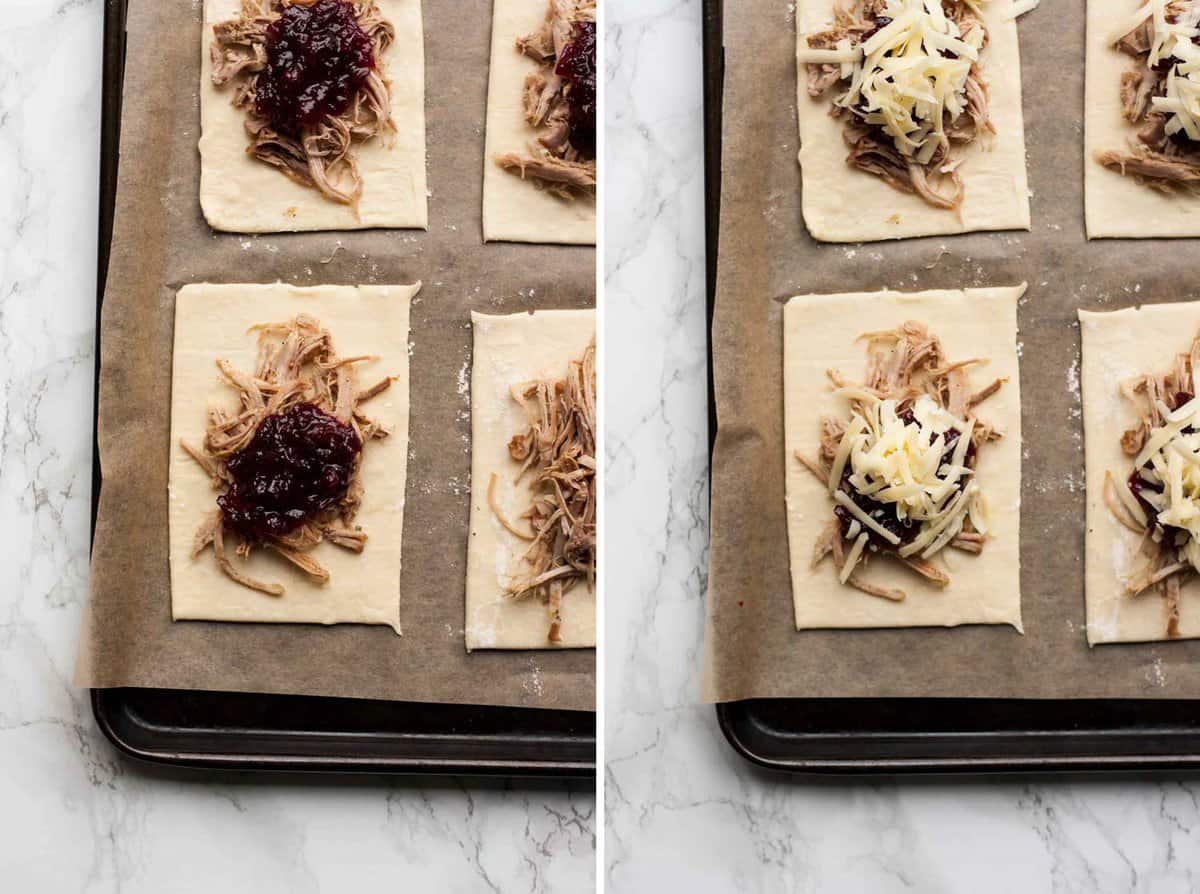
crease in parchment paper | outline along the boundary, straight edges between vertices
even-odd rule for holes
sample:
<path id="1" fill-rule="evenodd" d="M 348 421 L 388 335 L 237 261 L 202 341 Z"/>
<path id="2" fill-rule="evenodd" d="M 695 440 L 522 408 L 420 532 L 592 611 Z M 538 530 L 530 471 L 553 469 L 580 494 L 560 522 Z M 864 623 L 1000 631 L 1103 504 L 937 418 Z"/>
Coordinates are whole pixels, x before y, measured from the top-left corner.
<path id="1" fill-rule="evenodd" d="M 1061 0 L 1019 20 L 1028 165 L 1032 197 L 1032 232 L 948 236 L 857 246 L 817 245 L 802 223 L 794 121 L 795 33 L 791 17 L 786 27 L 763 28 L 780 20 L 775 0 L 724 0 L 725 70 L 720 245 L 711 341 L 718 426 L 712 466 L 711 541 L 702 697 L 709 702 L 761 697 L 988 697 L 1043 698 L 1200 697 L 1200 642 L 1110 646 L 1089 651 L 1085 638 L 1083 578 L 1084 511 L 1082 426 L 1068 370 L 1080 355 L 1076 308 L 1100 310 L 1197 297 L 1188 254 L 1167 241 L 1086 243 L 1083 221 L 1083 143 L 1079 125 L 1084 81 L 1084 29 L 1055 27 L 1055 23 L 1084 21 L 1084 0 Z M 1019 308 L 1023 446 L 1021 585 L 1026 636 L 996 626 L 947 629 L 796 631 L 793 624 L 785 519 L 782 378 L 782 308 L 773 295 L 995 286 L 1023 281 L 1031 285 Z"/>
<path id="2" fill-rule="evenodd" d="M 462 635 L 470 458 L 461 441 L 470 432 L 455 382 L 471 351 L 470 310 L 592 307 L 595 295 L 594 248 L 481 244 L 481 166 L 490 22 L 489 3 L 426 4 L 429 175 L 433 198 L 429 233 L 416 235 L 391 231 L 246 236 L 214 234 L 203 222 L 198 199 L 199 4 L 133 0 L 130 4 L 118 197 L 110 267 L 101 320 L 101 373 L 98 426 L 103 481 L 93 547 L 89 603 L 81 636 L 76 682 L 93 688 L 127 686 L 240 691 L 594 710 L 594 651 L 467 654 Z M 404 527 L 402 639 L 386 627 L 171 623 L 167 555 L 167 493 L 171 355 L 175 291 L 186 282 L 279 281 L 298 284 L 354 284 L 423 281 L 426 288 L 411 309 L 411 452 Z"/>

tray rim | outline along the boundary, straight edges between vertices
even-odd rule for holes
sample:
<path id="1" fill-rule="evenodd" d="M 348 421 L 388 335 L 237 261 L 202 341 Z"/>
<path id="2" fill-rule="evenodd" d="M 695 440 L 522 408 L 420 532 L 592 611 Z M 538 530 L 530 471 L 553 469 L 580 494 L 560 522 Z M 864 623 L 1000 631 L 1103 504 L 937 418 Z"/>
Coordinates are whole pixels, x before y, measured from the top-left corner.
<path id="1" fill-rule="evenodd" d="M 760 754 L 738 731 L 737 720 L 751 716 L 755 700 L 740 700 L 714 704 L 718 727 L 731 748 L 744 759 L 761 768 L 803 777 L 824 778 L 870 777 L 884 775 L 1058 773 L 1095 774 L 1141 772 L 1164 772 L 1200 769 L 1200 730 L 1175 729 L 1179 734 L 1191 734 L 1195 740 L 1192 749 L 1173 754 L 1057 755 L 1053 756 L 1021 755 L 974 757 L 964 753 L 951 757 L 849 757 L 836 759 L 798 755 L 787 759 Z M 703 98 L 705 190 L 706 295 L 709 440 L 710 466 L 717 433 L 717 416 L 711 336 L 714 315 L 719 234 L 724 53 L 723 36 L 724 0 L 702 0 L 704 94 Z M 983 734 L 969 732 L 891 733 L 889 737 L 932 742 L 954 739 L 965 746 L 973 739 L 978 741 Z M 831 701 L 826 699 L 787 698 L 769 700 L 794 706 L 798 714 L 810 703 Z M 1027 730 L 1025 734 L 1060 740 L 1071 735 L 1069 730 Z M 1111 735 L 1149 736 L 1170 728 L 1160 727 L 1138 733 L 1112 728 Z M 848 742 L 863 739 L 863 734 L 829 732 L 826 736 Z M 1005 699 L 1009 703 L 1038 703 L 1038 699 Z M 1109 699 L 1077 699 L 1076 702 L 1113 702 Z M 1192 703 L 1200 712 L 1200 699 L 1174 701 Z M 944 701 L 915 698 L 902 701 Z M 1154 703 L 1160 700 L 1144 699 L 1135 701 Z"/>
<path id="2" fill-rule="evenodd" d="M 204 751 L 184 748 L 139 746 L 122 736 L 112 711 L 121 704 L 120 689 L 102 690 L 94 689 L 90 691 L 93 712 L 100 729 L 117 750 L 128 758 L 147 764 L 193 770 L 263 771 L 297 773 L 352 774 L 393 774 L 480 776 L 577 780 L 595 780 L 595 761 L 548 761 L 497 758 L 451 759 L 429 756 L 383 757 L 328 754 L 254 754 L 226 749 Z M 339 734 L 313 731 L 314 736 Z M 106 704 L 106 700 L 116 700 L 117 706 Z M 370 735 L 347 732 L 344 736 Z M 245 730 L 246 734 L 257 734 L 251 730 Z"/>
<path id="3" fill-rule="evenodd" d="M 365 758 L 347 754 L 314 755 L 252 754 L 223 749 L 205 751 L 144 747 L 131 742 L 120 733 L 114 713 L 126 688 L 98 689 L 89 689 L 91 711 L 100 731 L 120 754 L 142 763 L 186 769 L 326 773 L 349 773 L 524 777 L 570 780 L 594 780 L 596 776 L 596 724 L 591 735 L 592 757 L 589 761 L 568 760 L 556 761 L 486 758 L 463 760 L 429 757 Z M 104 0 L 102 52 L 100 171 L 96 320 L 94 344 L 94 382 L 92 428 L 93 466 L 91 512 L 91 537 L 94 533 L 102 481 L 98 442 L 98 418 L 101 332 L 100 321 L 110 251 L 115 204 L 126 37 L 125 26 L 129 0 Z M 507 710 L 537 714 L 553 709 L 511 707 Z M 598 718 L 594 711 L 554 711 Z M 407 705 L 424 705 L 420 702 L 396 702 Z M 263 693 L 264 700 L 278 697 Z M 481 706 L 461 705 L 464 710 Z"/>
<path id="4" fill-rule="evenodd" d="M 752 717 L 756 702 L 770 701 L 795 707 L 798 713 L 808 704 L 828 699 L 765 699 L 720 703 L 715 706 L 719 728 L 733 750 L 751 763 L 765 769 L 815 778 L 948 774 L 1088 774 L 1200 771 L 1200 752 L 1193 746 L 1200 741 L 1200 728 L 1156 724 L 1139 730 L 1129 727 L 1071 729 L 1063 727 L 986 732 L 973 730 L 901 731 L 894 730 L 806 733 L 808 739 L 820 738 L 825 746 L 839 742 L 851 747 L 885 739 L 926 747 L 930 754 L 923 756 L 807 756 L 798 752 L 791 756 L 771 756 L 758 751 L 739 731 L 740 722 Z M 1138 740 L 1167 735 L 1176 738 L 1190 738 L 1193 747 L 1171 752 L 1060 754 L 1006 753 L 995 739 L 1010 741 L 1022 738 L 1048 743 L 1073 741 L 1085 736 L 1097 741 Z M 1079 699 L 1058 701 L 1105 704 L 1115 701 L 1163 703 L 1158 700 Z M 984 701 L 1037 705 L 1053 700 L 1022 699 L 993 699 Z M 967 702 L 972 699 L 914 699 L 895 700 L 927 703 L 951 701 Z M 1173 700 L 1177 703 L 1200 706 L 1198 700 Z M 981 754 L 967 753 L 977 747 Z"/>

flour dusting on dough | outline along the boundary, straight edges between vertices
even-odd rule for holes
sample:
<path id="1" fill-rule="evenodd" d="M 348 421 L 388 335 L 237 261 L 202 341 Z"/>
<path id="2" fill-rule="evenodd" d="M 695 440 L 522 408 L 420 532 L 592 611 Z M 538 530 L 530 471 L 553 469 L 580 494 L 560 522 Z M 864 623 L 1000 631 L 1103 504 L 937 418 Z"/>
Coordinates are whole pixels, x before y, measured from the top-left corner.
<path id="1" fill-rule="evenodd" d="M 1165 687 L 1167 683 L 1167 678 L 1161 657 L 1156 657 L 1149 667 L 1147 668 L 1146 677 L 1149 682 L 1158 687 Z"/>

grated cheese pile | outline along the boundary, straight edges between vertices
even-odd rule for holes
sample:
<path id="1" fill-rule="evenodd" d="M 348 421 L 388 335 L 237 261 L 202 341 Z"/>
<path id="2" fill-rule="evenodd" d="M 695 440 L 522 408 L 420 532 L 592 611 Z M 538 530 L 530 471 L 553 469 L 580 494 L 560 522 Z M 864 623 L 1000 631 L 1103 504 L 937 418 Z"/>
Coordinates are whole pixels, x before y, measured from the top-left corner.
<path id="1" fill-rule="evenodd" d="M 1112 41 L 1113 45 L 1150 19 L 1152 23 L 1152 37 L 1148 65 L 1152 68 L 1168 58 L 1177 60 L 1168 71 L 1165 86 L 1165 95 L 1152 97 L 1151 101 L 1154 109 L 1167 115 L 1166 134 L 1171 135 L 1183 132 L 1189 140 L 1200 140 L 1200 47 L 1192 40 L 1200 35 L 1200 3 L 1175 0 L 1149 0 L 1122 25 L 1123 29 Z"/>
<path id="2" fill-rule="evenodd" d="M 1145 488 L 1140 496 L 1156 510 L 1156 520 L 1160 525 L 1173 527 L 1188 532 L 1186 542 L 1175 544 L 1184 559 L 1200 572 L 1200 431 L 1184 432 L 1189 428 L 1200 429 L 1200 398 L 1195 398 L 1171 412 L 1160 406 L 1165 421 L 1163 425 L 1152 429 L 1135 461 L 1140 477 L 1148 483 L 1163 489 L 1161 494 Z M 1144 521 L 1146 515 L 1136 500 L 1132 500 L 1135 516 Z M 1130 503 L 1121 493 L 1122 502 Z M 1118 492 L 1127 491 L 1123 486 Z"/>
<path id="3" fill-rule="evenodd" d="M 968 516 L 977 533 L 987 533 L 986 506 L 966 460 L 974 423 L 960 421 L 927 396 L 919 396 L 912 406 L 913 422 L 907 423 L 897 413 L 897 400 L 881 400 L 861 389 L 843 389 L 839 392 L 855 401 L 857 408 L 840 442 L 830 471 L 829 488 L 835 500 L 849 511 L 857 523 L 848 534 L 856 541 L 843 570 L 843 581 L 864 549 L 868 535 L 860 529 L 866 527 L 896 547 L 901 540 L 870 516 L 839 488 L 848 463 L 851 471 L 848 481 L 855 491 L 875 501 L 892 505 L 899 520 L 920 523 L 920 534 L 896 551 L 904 557 L 920 554 L 921 558 L 930 558 L 958 536 Z M 949 429 L 961 432 L 948 462 L 944 456 Z"/>
<path id="4" fill-rule="evenodd" d="M 961 35 L 958 24 L 947 16 L 940 0 L 888 0 L 880 16 L 892 20 L 861 44 L 854 45 L 845 37 L 832 49 L 801 48 L 798 57 L 801 63 L 841 64 L 841 77 L 850 81 L 848 89 L 834 101 L 836 106 L 855 110 L 866 123 L 879 126 L 892 138 L 898 151 L 921 164 L 928 163 L 940 149 L 950 145 L 944 131 L 945 123 L 955 121 L 967 108 L 966 83 L 973 64 L 977 62 L 986 37 L 983 29 L 975 24 Z"/>

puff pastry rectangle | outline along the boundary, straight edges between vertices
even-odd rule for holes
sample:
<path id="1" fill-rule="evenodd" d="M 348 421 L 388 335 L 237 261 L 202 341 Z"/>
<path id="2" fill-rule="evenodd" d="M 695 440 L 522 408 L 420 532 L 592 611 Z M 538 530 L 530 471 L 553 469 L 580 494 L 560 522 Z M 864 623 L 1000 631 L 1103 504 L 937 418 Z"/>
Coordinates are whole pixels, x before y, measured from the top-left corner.
<path id="1" fill-rule="evenodd" d="M 1019 526 L 1021 466 L 1021 406 L 1016 334 L 1016 302 L 1026 289 L 1018 287 L 915 292 L 884 292 L 796 296 L 787 303 L 784 313 L 784 389 L 787 522 L 796 629 L 943 626 L 970 624 L 1008 624 L 1021 631 Z M 833 515 L 828 490 L 794 457 L 797 451 L 813 457 L 818 452 L 821 415 L 843 415 L 846 401 L 835 396 L 825 371 L 835 369 L 856 382 L 867 360 L 859 337 L 867 332 L 896 328 L 910 319 L 921 323 L 940 339 L 949 359 L 986 358 L 985 379 L 1005 378 L 1004 386 L 980 407 L 980 414 L 1004 436 L 980 452 L 977 476 L 990 507 L 991 529 L 984 551 L 976 556 L 949 551 L 944 562 L 952 582 L 940 589 L 892 561 L 875 560 L 861 573 L 868 582 L 887 587 L 901 586 L 908 596 L 903 602 L 892 602 L 842 586 L 828 560 L 813 568 L 811 558 L 820 532 Z"/>
<path id="2" fill-rule="evenodd" d="M 425 150 L 424 43 L 420 0 L 378 0 L 379 8 L 395 28 L 396 38 L 378 63 L 390 85 L 392 111 L 397 130 L 353 147 L 364 187 L 357 209 L 331 201 L 315 189 L 294 182 L 278 170 L 245 154 L 248 140 L 244 127 L 245 112 L 232 105 L 233 84 L 219 91 L 212 85 L 210 50 L 215 23 L 235 18 L 240 8 L 239 0 L 205 0 L 201 45 L 201 136 L 198 144 L 201 157 L 200 201 L 206 221 L 216 230 L 241 233 L 256 233 L 383 228 L 426 228 L 428 220 Z"/>
<path id="3" fill-rule="evenodd" d="M 990 115 L 997 131 L 994 138 L 977 141 L 963 151 L 960 171 L 967 191 L 959 210 L 936 209 L 917 196 L 900 192 L 874 176 L 846 164 L 847 148 L 843 138 L 843 121 L 830 116 L 830 94 L 815 99 L 808 96 L 805 66 L 798 64 L 797 108 L 799 120 L 803 215 L 812 238 L 828 242 L 860 242 L 989 230 L 1030 229 L 1030 212 L 1026 168 L 1017 23 L 1006 16 L 1011 5 L 1003 0 L 982 4 L 981 13 L 988 30 L 989 42 L 981 56 L 981 68 L 988 87 Z M 797 48 L 805 46 L 807 36 L 830 26 L 836 0 L 799 0 L 796 5 Z"/>
<path id="4" fill-rule="evenodd" d="M 1121 21 L 1127 19 L 1144 4 L 1138 0 L 1088 0 L 1086 15 L 1085 126 L 1085 219 L 1088 238 L 1118 237 L 1123 238 L 1186 237 L 1200 235 L 1200 199 L 1187 195 L 1167 195 L 1148 187 L 1134 179 L 1104 167 L 1096 161 L 1096 154 L 1105 150 L 1127 150 L 1135 139 L 1136 128 L 1124 120 L 1120 96 L 1121 76 L 1133 67 L 1135 60 L 1113 47 L 1113 28 Z"/>
<path id="5" fill-rule="evenodd" d="M 247 622 L 354 623 L 389 625 L 399 634 L 401 544 L 406 480 L 409 392 L 408 363 L 409 305 L 419 286 L 324 286 L 303 288 L 286 285 L 193 284 L 183 287 L 177 295 L 171 400 L 171 432 L 168 505 L 172 610 L 173 618 Z M 360 381 L 368 385 L 388 374 L 395 377 L 391 387 L 365 406 L 391 433 L 364 449 L 361 472 L 365 495 L 355 521 L 369 537 L 361 555 L 324 541 L 311 555 L 331 573 L 328 583 L 318 584 L 267 549 L 255 550 L 243 567 L 250 576 L 285 585 L 285 594 L 276 598 L 241 586 L 222 574 L 210 549 L 192 558 L 193 535 L 206 515 L 216 507 L 216 494 L 206 473 L 179 446 L 181 438 L 198 445 L 203 440 L 209 404 L 228 405 L 237 393 L 220 378 L 215 360 L 225 358 L 239 370 L 254 370 L 258 338 L 247 330 L 256 324 L 288 320 L 301 312 L 315 317 L 330 332 L 340 356 L 372 355 L 378 359 L 355 365 Z"/>
<path id="6" fill-rule="evenodd" d="M 1132 472 L 1132 461 L 1119 446 L 1122 434 L 1137 423 L 1135 405 L 1120 394 L 1121 383 L 1138 376 L 1165 373 L 1172 368 L 1176 355 L 1186 352 L 1200 326 L 1200 301 L 1151 305 L 1100 313 L 1079 311 L 1082 342 L 1081 392 L 1085 440 L 1086 486 L 1086 540 L 1085 573 L 1087 637 L 1090 644 L 1165 640 L 1168 620 L 1166 600 L 1153 591 L 1132 598 L 1121 594 L 1132 571 L 1146 560 L 1139 559 L 1140 536 L 1121 526 L 1104 503 L 1104 486 L 1106 471 L 1123 481 Z M 1178 638 L 1200 638 L 1200 583 L 1194 577 L 1182 585 Z"/>
<path id="7" fill-rule="evenodd" d="M 472 486 L 466 598 L 465 636 L 467 649 L 521 649 L 594 646 L 596 633 L 595 594 L 579 584 L 563 596 L 561 644 L 548 643 L 549 618 L 546 604 L 537 599 L 512 600 L 503 591 L 528 544 L 504 529 L 489 505 L 487 489 L 493 473 L 497 475 L 496 501 L 509 518 L 517 518 L 528 504 L 531 491 L 526 484 L 513 484 L 521 467 L 508 455 L 509 440 L 529 427 L 525 413 L 513 399 L 509 388 L 537 378 L 560 379 L 567 374 L 569 362 L 579 359 L 595 337 L 595 316 L 593 310 L 553 310 L 500 316 L 473 313 L 474 349 L 471 383 L 472 445 Z"/>
<path id="8" fill-rule="evenodd" d="M 498 166 L 495 158 L 509 152 L 524 153 L 535 134 L 524 119 L 523 98 L 525 78 L 536 70 L 536 64 L 516 49 L 516 40 L 537 30 L 545 18 L 548 6 L 547 0 L 493 0 L 493 24 L 483 167 L 483 233 L 485 241 L 503 241 L 537 243 L 596 244 L 596 203 L 589 198 L 560 199 Z"/>

